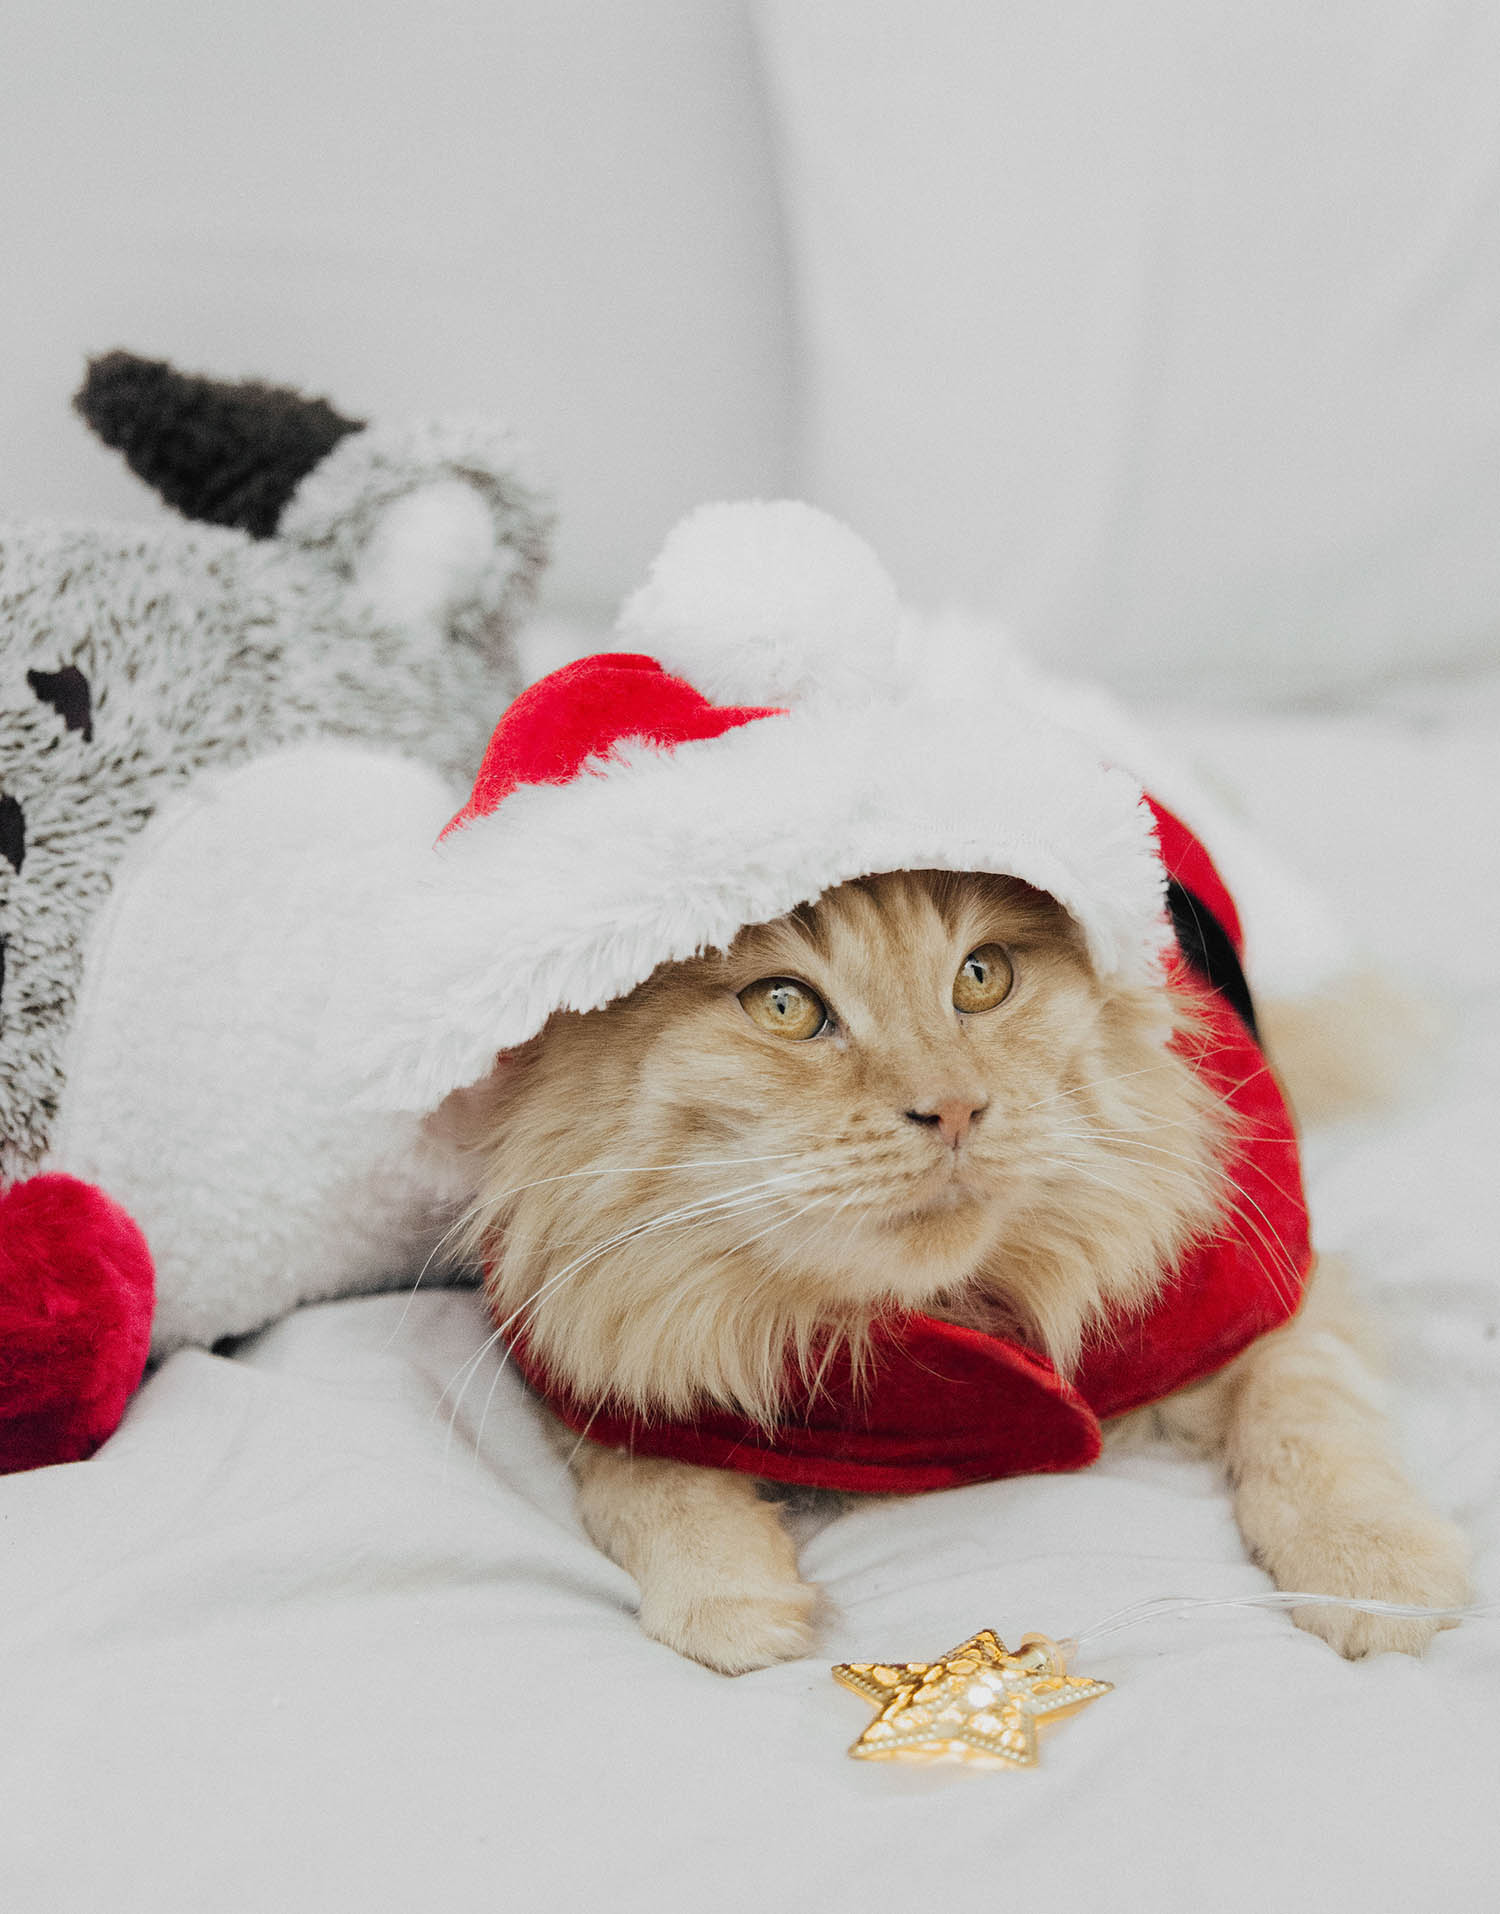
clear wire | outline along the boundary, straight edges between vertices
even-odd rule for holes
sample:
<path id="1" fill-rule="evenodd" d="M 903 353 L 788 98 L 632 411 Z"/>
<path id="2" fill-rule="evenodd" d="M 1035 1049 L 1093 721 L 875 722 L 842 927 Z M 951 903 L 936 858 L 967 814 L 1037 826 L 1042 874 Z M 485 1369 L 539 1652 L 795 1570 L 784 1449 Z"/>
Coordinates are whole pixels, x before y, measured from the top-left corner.
<path id="1" fill-rule="evenodd" d="M 1120 1631 L 1199 1610 L 1233 1607 L 1286 1610 L 1299 1607 L 1323 1605 L 1406 1619 L 1452 1622 L 1500 1617 L 1500 1603 L 1488 1602 L 1445 1608 L 1297 1591 L 1266 1591 L 1239 1596 L 1207 1597 L 1159 1596 L 1138 1601 L 1112 1613 L 1101 1621 L 1058 1644 L 1070 1658 L 1078 1648 L 1089 1646 Z"/>

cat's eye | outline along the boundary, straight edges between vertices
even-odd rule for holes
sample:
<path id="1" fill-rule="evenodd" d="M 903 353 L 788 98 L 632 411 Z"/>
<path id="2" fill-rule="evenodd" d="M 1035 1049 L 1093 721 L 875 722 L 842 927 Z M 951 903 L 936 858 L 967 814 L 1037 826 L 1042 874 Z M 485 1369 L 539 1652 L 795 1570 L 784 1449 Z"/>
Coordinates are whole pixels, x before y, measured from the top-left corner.
<path id="1" fill-rule="evenodd" d="M 829 1022 L 827 1009 L 822 1000 L 806 985 L 790 978 L 774 977 L 756 981 L 739 993 L 739 1000 L 753 1022 L 762 1029 L 791 1040 L 805 1040 L 818 1035 Z"/>
<path id="2" fill-rule="evenodd" d="M 954 981 L 952 997 L 955 1007 L 962 1012 L 973 1014 L 993 1009 L 1009 995 L 1014 981 L 1014 969 L 1010 958 L 1003 946 L 990 942 L 971 951 L 960 966 Z"/>

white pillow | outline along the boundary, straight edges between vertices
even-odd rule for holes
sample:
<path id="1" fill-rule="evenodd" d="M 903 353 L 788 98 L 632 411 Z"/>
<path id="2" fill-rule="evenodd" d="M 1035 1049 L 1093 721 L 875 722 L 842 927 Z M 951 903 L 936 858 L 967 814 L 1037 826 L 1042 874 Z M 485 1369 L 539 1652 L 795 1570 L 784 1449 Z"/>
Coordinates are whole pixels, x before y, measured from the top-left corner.
<path id="1" fill-rule="evenodd" d="M 801 490 L 867 535 L 909 598 L 1001 614 L 1049 664 L 1197 692 L 1307 693 L 1401 670 L 1500 659 L 1500 10 L 1482 0 L 1260 0 L 1100 0 L 1062 8 L 1049 0 L 760 0 L 758 22 L 778 113 L 783 188 L 794 242 L 805 358 Z"/>

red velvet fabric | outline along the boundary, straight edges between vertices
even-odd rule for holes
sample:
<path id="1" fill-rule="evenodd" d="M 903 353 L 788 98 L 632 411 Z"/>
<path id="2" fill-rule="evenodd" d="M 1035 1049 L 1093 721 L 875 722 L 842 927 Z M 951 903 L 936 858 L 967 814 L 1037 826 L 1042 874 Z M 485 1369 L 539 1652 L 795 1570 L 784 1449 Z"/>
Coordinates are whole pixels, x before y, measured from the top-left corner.
<path id="1" fill-rule="evenodd" d="M 569 1426 L 597 1441 L 797 1484 L 870 1492 L 915 1492 L 1023 1473 L 1079 1468 L 1097 1458 L 1101 1418 L 1153 1401 L 1210 1374 L 1297 1310 L 1311 1258 L 1295 1131 L 1286 1103 L 1252 1036 L 1227 1002 L 1179 963 L 1171 986 L 1195 999 L 1204 1032 L 1181 1045 L 1238 1119 L 1230 1212 L 1217 1235 L 1193 1248 L 1144 1314 L 1119 1316 L 1088 1346 L 1077 1374 L 1065 1381 L 1045 1359 L 1019 1345 L 914 1314 L 879 1325 L 868 1381 L 856 1392 L 846 1361 L 835 1361 L 815 1395 L 793 1383 L 782 1422 L 769 1431 L 730 1411 L 707 1410 L 689 1423 L 649 1418 L 578 1400 L 539 1367 L 521 1339 L 513 1347 L 519 1369 Z M 1167 871 L 1217 917 L 1239 951 L 1242 933 L 1232 901 L 1204 849 L 1175 817 L 1153 805 Z"/>
<path id="2" fill-rule="evenodd" d="M 608 759 L 621 741 L 638 739 L 665 749 L 687 742 L 714 738 L 753 719 L 780 714 L 776 709 L 714 705 L 685 681 L 668 674 L 654 659 L 640 654 L 616 653 L 584 657 L 531 684 L 508 708 L 494 731 L 469 801 L 444 829 L 443 837 L 477 817 L 490 815 L 507 795 L 522 784 L 566 784 L 591 762 Z"/>
<path id="3" fill-rule="evenodd" d="M 145 1368 L 154 1303 L 154 1269 L 144 1237 L 125 1211 L 95 1187 L 63 1174 L 34 1176 L 0 1194 L 0 1474 L 88 1457 L 114 1431 Z"/>

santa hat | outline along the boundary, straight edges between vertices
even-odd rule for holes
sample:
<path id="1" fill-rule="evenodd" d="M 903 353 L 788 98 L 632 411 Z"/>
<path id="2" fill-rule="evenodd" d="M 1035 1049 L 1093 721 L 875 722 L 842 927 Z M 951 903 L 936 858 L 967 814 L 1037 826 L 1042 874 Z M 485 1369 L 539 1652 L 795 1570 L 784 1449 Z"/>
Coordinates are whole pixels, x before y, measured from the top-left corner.
<path id="1" fill-rule="evenodd" d="M 557 1010 L 592 1011 L 630 992 L 664 962 L 727 946 L 743 926 L 769 921 L 849 879 L 904 868 L 1011 874 L 1054 896 L 1080 925 L 1099 974 L 1129 981 L 1156 976 L 1166 936 L 1163 872 L 1139 783 L 987 671 L 981 654 L 913 659 L 894 587 L 867 546 L 836 520 L 788 501 L 702 507 L 676 528 L 618 623 L 629 650 L 583 659 L 530 686 L 500 720 L 471 795 L 420 870 L 399 883 L 381 943 L 365 953 L 342 1006 L 358 1030 L 363 1070 L 382 1104 L 422 1110 L 488 1073 L 496 1057 L 534 1036 Z"/>

